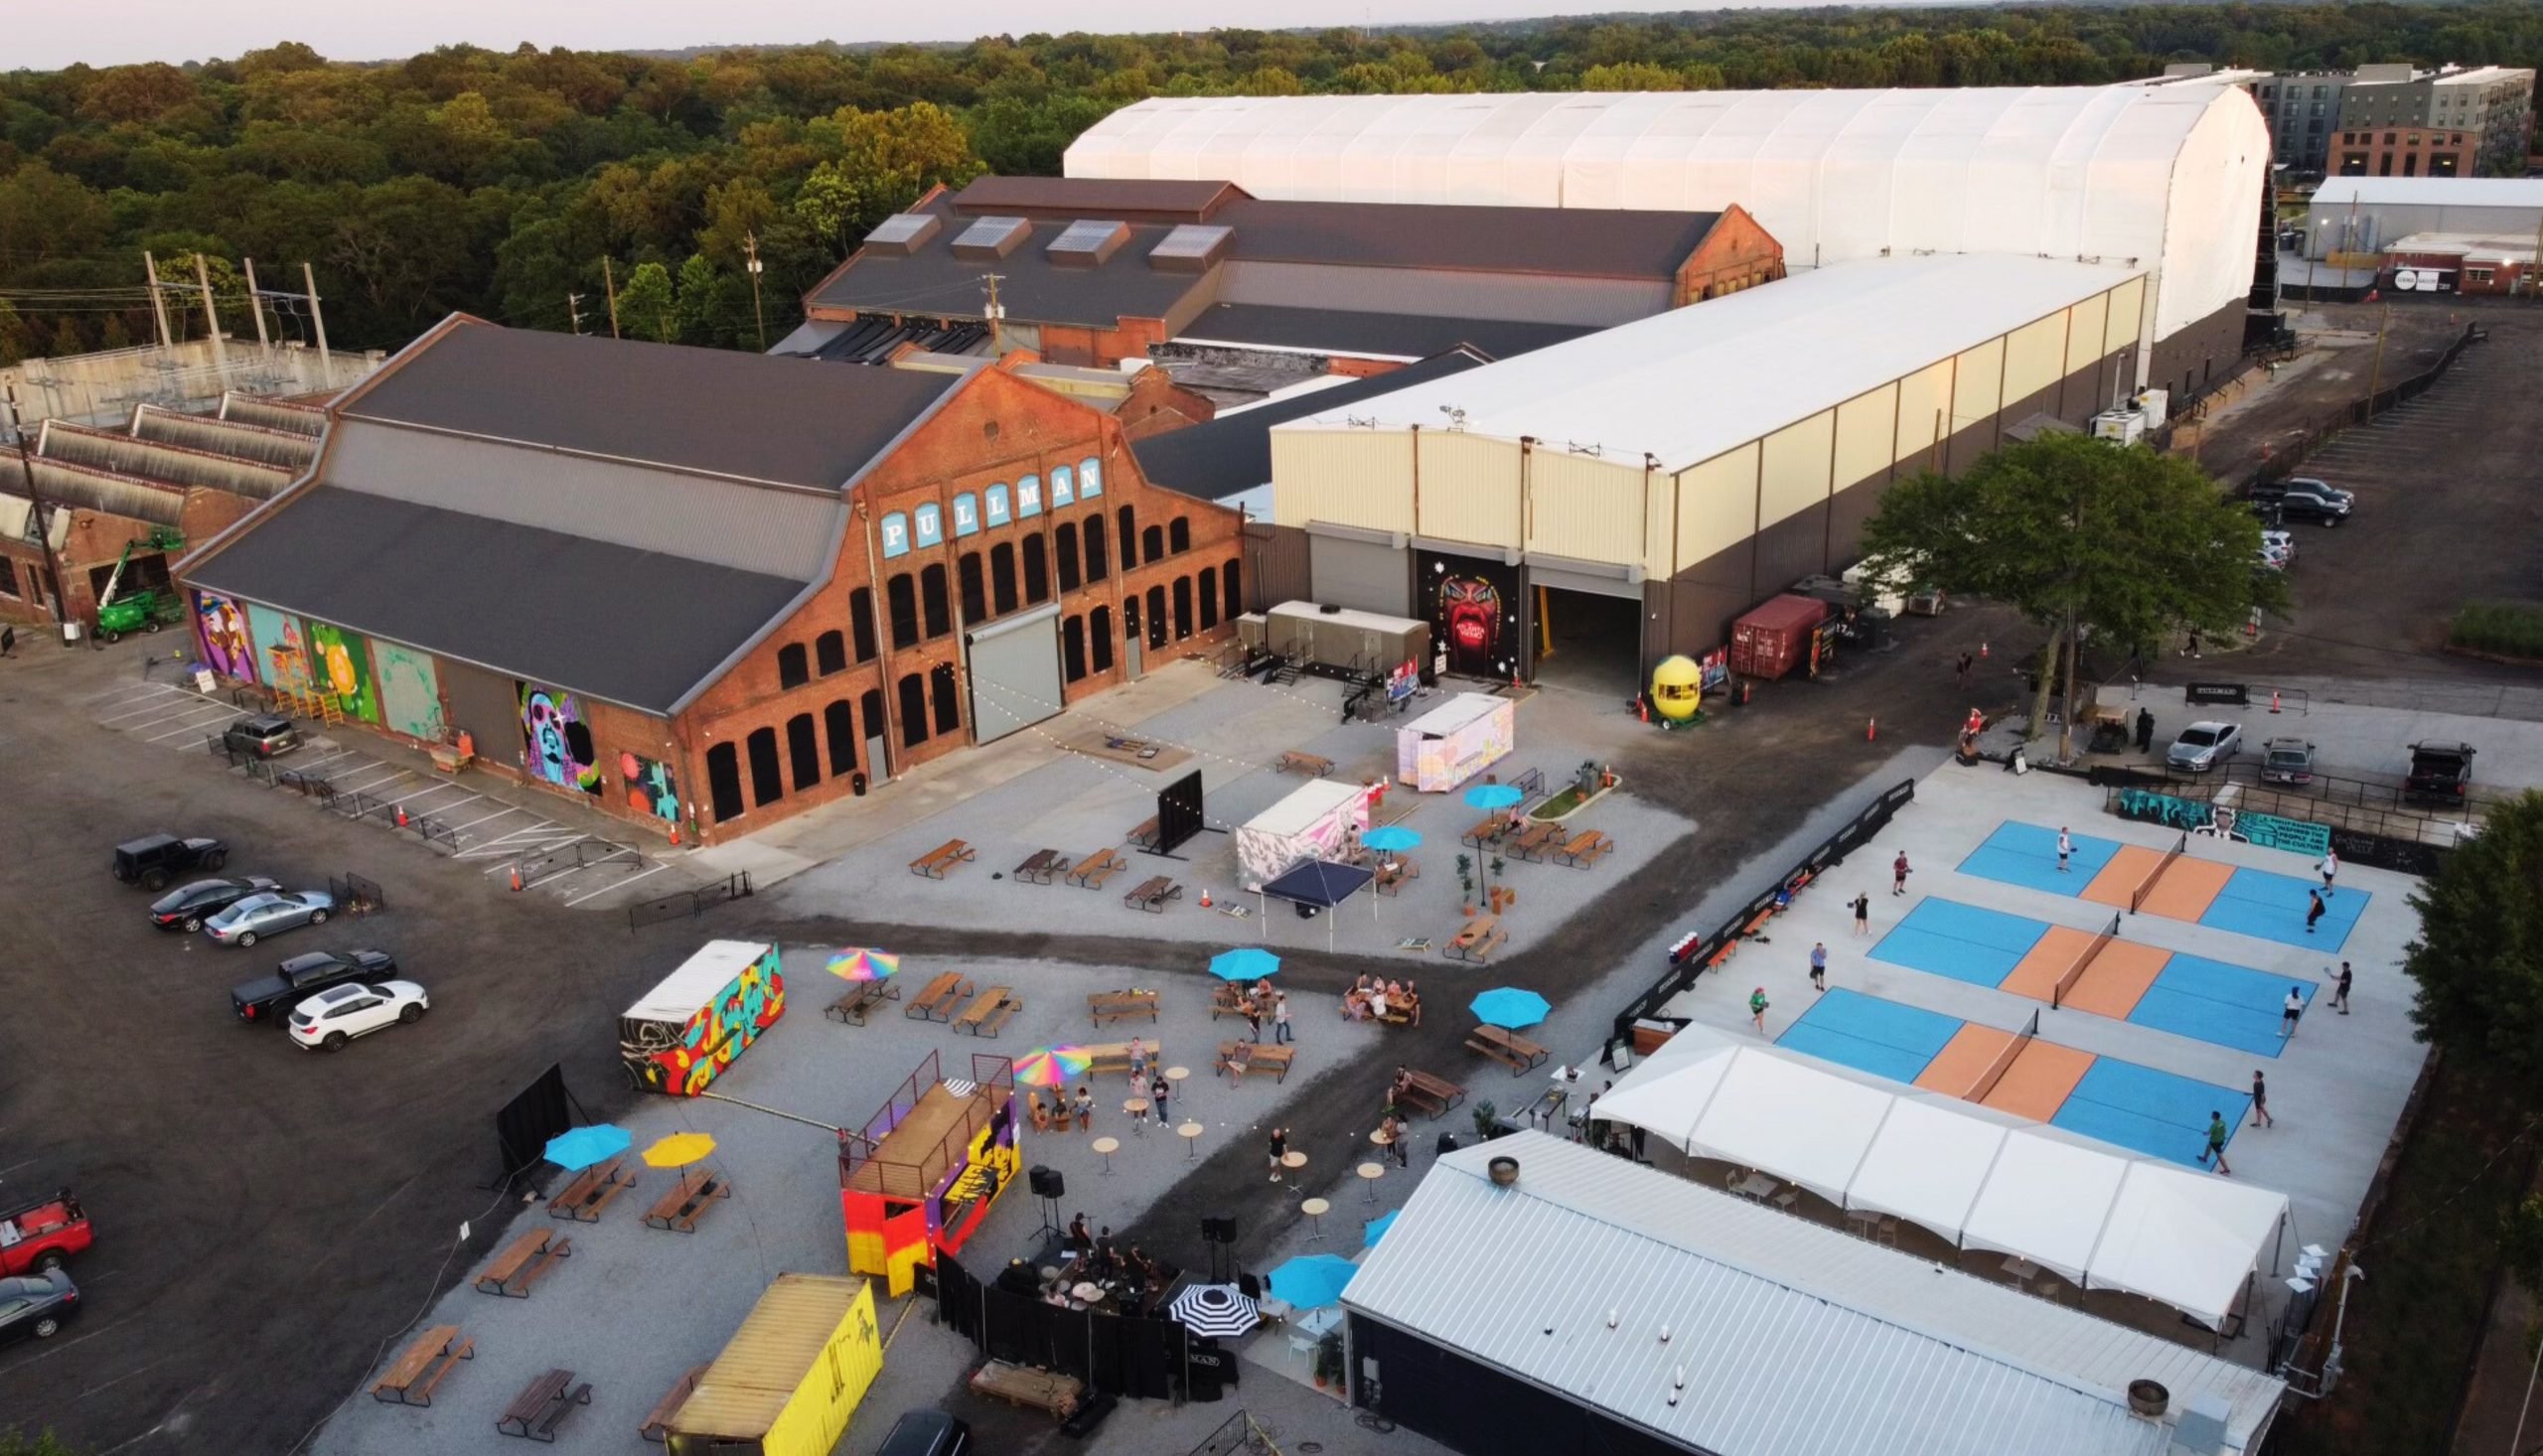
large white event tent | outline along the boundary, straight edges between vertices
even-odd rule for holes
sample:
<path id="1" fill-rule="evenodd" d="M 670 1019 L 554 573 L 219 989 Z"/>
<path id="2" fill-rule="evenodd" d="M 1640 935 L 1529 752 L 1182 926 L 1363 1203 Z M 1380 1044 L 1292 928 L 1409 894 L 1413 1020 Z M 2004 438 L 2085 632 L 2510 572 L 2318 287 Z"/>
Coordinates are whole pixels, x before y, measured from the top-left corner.
<path id="1" fill-rule="evenodd" d="M 2289 1205 L 2283 1194 L 2202 1175 L 1923 1091 L 1888 1092 L 1803 1059 L 1691 1024 L 1597 1100 L 1596 1117 L 1641 1127 L 1689 1154 L 1766 1171 L 1844 1208 L 1890 1215 L 1929 1230 L 1957 1246 L 2017 1254 L 2080 1285 L 2138 1294 L 2182 1311 L 2211 1328 L 2222 1328 L 2265 1255 L 2272 1267 Z"/>

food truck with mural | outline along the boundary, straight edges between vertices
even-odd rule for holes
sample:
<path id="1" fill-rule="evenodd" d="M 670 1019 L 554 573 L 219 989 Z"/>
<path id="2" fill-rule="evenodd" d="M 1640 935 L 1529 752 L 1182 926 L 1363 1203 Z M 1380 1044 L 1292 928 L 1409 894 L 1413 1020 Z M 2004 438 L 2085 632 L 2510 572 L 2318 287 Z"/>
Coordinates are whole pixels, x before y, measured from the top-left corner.
<path id="1" fill-rule="evenodd" d="M 720 940 L 710 942 L 623 1013 L 620 1028 L 622 1059 L 636 1090 L 685 1096 L 702 1092 L 756 1038 L 776 1022 L 784 1010 L 784 986 L 778 947 L 770 944 Z"/>

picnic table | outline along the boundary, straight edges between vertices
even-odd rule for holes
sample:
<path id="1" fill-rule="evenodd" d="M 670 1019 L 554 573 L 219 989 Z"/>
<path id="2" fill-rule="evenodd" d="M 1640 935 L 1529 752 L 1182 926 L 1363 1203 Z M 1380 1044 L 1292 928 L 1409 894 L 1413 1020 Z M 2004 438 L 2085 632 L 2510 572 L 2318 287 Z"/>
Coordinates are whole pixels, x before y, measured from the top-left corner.
<path id="1" fill-rule="evenodd" d="M 526 1298 L 538 1280 L 571 1252 L 571 1238 L 553 1238 L 553 1230 L 531 1229 L 511 1241 L 488 1268 L 474 1282 L 478 1291 L 501 1296 Z"/>
<path id="2" fill-rule="evenodd" d="M 909 868 L 913 874 L 942 880 L 953 866 L 977 858 L 976 851 L 965 841 L 958 838 L 949 841 L 910 862 Z"/>
<path id="3" fill-rule="evenodd" d="M 824 1008 L 824 1015 L 844 1023 L 863 1026 L 871 1010 L 887 1000 L 901 998 L 897 982 L 889 977 L 853 983 L 849 989 Z"/>
<path id="4" fill-rule="evenodd" d="M 649 1227 L 674 1232 L 693 1233 L 695 1225 L 715 1200 L 730 1198 L 730 1179 L 711 1169 L 701 1176 L 693 1177 L 684 1174 L 646 1216 L 644 1222 Z"/>
<path id="5" fill-rule="evenodd" d="M 548 1211 L 551 1218 L 570 1219 L 582 1222 L 597 1222 L 606 1204 L 634 1183 L 634 1170 L 627 1167 L 624 1155 L 585 1169 L 570 1182 L 564 1190 L 549 1200 Z"/>
<path id="6" fill-rule="evenodd" d="M 952 1018 L 956 1004 L 972 993 L 973 984 L 955 971 L 939 973 L 905 1008 L 905 1018 L 946 1021 Z"/>
<path id="7" fill-rule="evenodd" d="M 1214 1075 L 1229 1075 L 1234 1082 L 1241 1082 L 1249 1064 L 1252 1053 L 1258 1048 L 1258 1044 L 1248 1041 L 1233 1040 L 1219 1043 L 1214 1066 Z"/>
<path id="8" fill-rule="evenodd" d="M 1057 874 L 1069 867 L 1070 857 L 1062 851 L 1045 848 L 1036 851 L 1013 870 L 1014 882 L 1050 885 Z"/>
<path id="9" fill-rule="evenodd" d="M 1503 1028 L 1484 1025 L 1469 1033 L 1465 1042 L 1466 1047 L 1511 1068 L 1514 1076 L 1521 1075 L 1545 1063 L 1550 1055 L 1544 1048 Z"/>
<path id="10" fill-rule="evenodd" d="M 556 1437 L 556 1428 L 574 1406 L 590 1404 L 591 1386 L 587 1382 L 577 1385 L 571 1369 L 552 1369 L 535 1378 L 516 1396 L 496 1423 L 498 1432 L 552 1443 Z"/>
<path id="11" fill-rule="evenodd" d="M 1460 1104 L 1465 1096 L 1465 1091 L 1461 1086 L 1424 1072 L 1407 1069 L 1407 1086 L 1396 1093 L 1397 1099 L 1409 1108 L 1433 1118 Z"/>
<path id="12" fill-rule="evenodd" d="M 1318 778 L 1328 777 L 1335 767 L 1332 759 L 1296 750 L 1281 752 L 1275 763 L 1276 772 L 1287 774 L 1293 773 Z"/>
<path id="13" fill-rule="evenodd" d="M 1089 856 L 1068 872 L 1067 879 L 1071 884 L 1099 890 L 1111 875 L 1127 867 L 1127 862 L 1118 849 L 1107 848 Z"/>
<path id="14" fill-rule="evenodd" d="M 1160 839 L 1158 818 L 1152 815 L 1129 830 L 1125 837 L 1128 841 L 1145 850 L 1155 850 Z"/>
<path id="15" fill-rule="evenodd" d="M 1507 943 L 1507 933 L 1498 928 L 1496 915 L 1482 914 L 1469 919 L 1447 944 L 1445 952 L 1452 957 L 1480 962 L 1488 959 L 1491 953 Z"/>
<path id="16" fill-rule="evenodd" d="M 970 1384 L 974 1391 L 1022 1406 L 1043 1410 L 1064 1418 L 1076 1409 L 1085 1387 L 1077 1378 L 992 1359 L 971 1378 Z"/>
<path id="17" fill-rule="evenodd" d="M 473 1341 L 463 1338 L 457 1325 L 440 1325 L 427 1328 L 406 1348 L 372 1388 L 375 1400 L 425 1406 L 431 1405 L 433 1390 L 460 1361 L 473 1359 Z"/>
<path id="18" fill-rule="evenodd" d="M 1588 830 L 1570 839 L 1552 853 L 1552 858 L 1575 868 L 1589 868 L 1599 859 L 1614 849 L 1614 841 L 1602 831 Z"/>
<path id="19" fill-rule="evenodd" d="M 980 993 L 953 1024 L 955 1030 L 980 1036 L 996 1037 L 1004 1024 L 1023 1006 L 1007 987 L 992 987 Z"/>
<path id="20" fill-rule="evenodd" d="M 1142 882 L 1124 895 L 1122 901 L 1125 907 L 1138 909 L 1154 914 L 1161 914 L 1168 901 L 1181 898 L 1182 888 L 1166 876 L 1154 876 Z"/>
<path id="21" fill-rule="evenodd" d="M 1563 830 L 1556 823 L 1532 823 L 1505 844 L 1505 852 L 1523 860 L 1534 861 L 1548 856 L 1561 837 Z"/>
<path id="22" fill-rule="evenodd" d="M 710 1366 L 702 1365 L 692 1368 L 683 1375 L 655 1406 L 639 1429 L 640 1438 L 660 1445 L 665 1442 L 671 1423 Z"/>
<path id="23" fill-rule="evenodd" d="M 1089 1073 L 1093 1076 L 1108 1072 L 1126 1073 L 1129 1069 L 1128 1042 L 1091 1044 L 1080 1049 L 1089 1059 Z M 1164 1060 L 1161 1044 L 1151 1039 L 1141 1039 L 1147 1066 L 1152 1069 L 1161 1066 Z"/>
<path id="24" fill-rule="evenodd" d="M 1232 984 L 1222 984 L 1214 990 L 1211 1011 L 1213 1020 L 1223 1016 L 1245 1017 L 1256 1012 L 1246 992 Z"/>
<path id="25" fill-rule="evenodd" d="M 1384 895 L 1399 895 L 1403 884 L 1420 877 L 1420 863 L 1409 856 L 1400 856 L 1381 863 L 1375 878 L 1376 893 Z"/>
<path id="26" fill-rule="evenodd" d="M 1480 849 L 1488 847 L 1501 839 L 1508 827 L 1508 815 L 1504 812 L 1496 811 L 1476 823 L 1461 835 L 1460 843 Z"/>
<path id="27" fill-rule="evenodd" d="M 1100 1026 L 1112 1021 L 1143 1016 L 1153 1023 L 1159 1011 L 1159 996 L 1154 990 L 1124 990 L 1090 994 L 1087 999 L 1093 1023 Z"/>

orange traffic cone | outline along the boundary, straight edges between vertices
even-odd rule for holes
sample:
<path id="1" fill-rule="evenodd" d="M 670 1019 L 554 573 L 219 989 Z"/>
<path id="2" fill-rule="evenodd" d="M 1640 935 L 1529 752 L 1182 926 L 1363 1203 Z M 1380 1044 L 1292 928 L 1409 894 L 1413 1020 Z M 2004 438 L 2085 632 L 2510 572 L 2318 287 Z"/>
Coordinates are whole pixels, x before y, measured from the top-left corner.
<path id="1" fill-rule="evenodd" d="M 2280 690 L 2273 688 L 2269 710 L 2270 714 L 2278 714 L 2282 712 Z"/>
<path id="2" fill-rule="evenodd" d="M 1867 741 L 1876 741 L 1876 718 L 1868 718 L 1867 733 Z"/>
<path id="3" fill-rule="evenodd" d="M 1212 908 L 1212 899 L 1207 888 L 1203 886 L 1198 902 L 1200 907 L 1205 909 Z"/>
<path id="4" fill-rule="evenodd" d="M 674 820 L 671 825 L 670 832 L 670 842 L 673 847 L 677 847 L 681 844 L 680 828 Z"/>
<path id="5" fill-rule="evenodd" d="M 519 892 L 524 888 L 518 864 L 511 866 L 510 878 L 511 888 L 514 892 Z"/>

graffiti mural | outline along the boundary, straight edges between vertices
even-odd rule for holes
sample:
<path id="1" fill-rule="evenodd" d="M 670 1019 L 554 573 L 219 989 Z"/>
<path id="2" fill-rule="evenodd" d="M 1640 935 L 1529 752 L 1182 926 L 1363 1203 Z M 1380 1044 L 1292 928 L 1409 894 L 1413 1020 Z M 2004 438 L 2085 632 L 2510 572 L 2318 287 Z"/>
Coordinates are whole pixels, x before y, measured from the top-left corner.
<path id="1" fill-rule="evenodd" d="M 245 608 L 250 636 L 263 681 L 276 688 L 291 691 L 308 691 L 312 682 L 309 657 L 298 620 L 262 606 L 250 604 Z"/>
<path id="2" fill-rule="evenodd" d="M 2209 823 L 2213 812 L 2210 804 L 2139 789 L 2127 789 L 2118 795 L 2117 811 L 2122 817 L 2184 829 L 2193 829 Z"/>
<path id="3" fill-rule="evenodd" d="M 1518 571 L 1498 561 L 1422 551 L 1416 556 L 1421 577 L 1420 601 L 1432 626 L 1433 670 L 1506 682 L 1515 676 L 1519 662 L 1522 608 Z"/>
<path id="4" fill-rule="evenodd" d="M 524 682 L 518 684 L 524 746 L 524 768 L 534 778 L 561 788 L 573 789 L 596 796 L 601 793 L 603 777 L 597 766 L 596 753 L 588 725 L 584 723 L 578 701 L 569 694 Z"/>
<path id="5" fill-rule="evenodd" d="M 620 774 L 625 786 L 629 807 L 639 813 L 650 814 L 675 826 L 678 820 L 679 802 L 673 777 L 668 765 L 623 751 L 620 757 Z"/>
<path id="6" fill-rule="evenodd" d="M 379 705 L 370 661 L 369 643 L 360 634 L 325 623 L 309 624 L 310 664 L 317 690 L 335 695 L 345 716 L 375 724 L 380 721 Z"/>
<path id="7" fill-rule="evenodd" d="M 2264 813 L 2246 811 L 2240 815 L 2235 827 L 2239 835 L 2254 844 L 2281 849 L 2318 859 L 2331 847 L 2331 835 L 2329 826 Z"/>
<path id="8" fill-rule="evenodd" d="M 383 726 L 421 740 L 442 741 L 447 732 L 434 659 L 428 654 L 399 645 L 374 640 L 372 646 Z"/>
<path id="9" fill-rule="evenodd" d="M 685 1096 L 700 1093 L 784 1013 L 784 983 L 777 946 L 765 946 L 719 989 L 686 1014 L 657 1013 L 648 1003 L 621 1020 L 622 1061 L 639 1090 Z M 732 947 L 749 955 L 750 949 L 730 941 L 711 944 L 647 999 L 652 1003 L 697 964 Z"/>
<path id="10" fill-rule="evenodd" d="M 222 676 L 251 682 L 260 680 L 256 665 L 256 654 L 244 612 L 228 598 L 209 593 L 197 593 L 196 623 L 198 642 L 204 662 Z"/>

